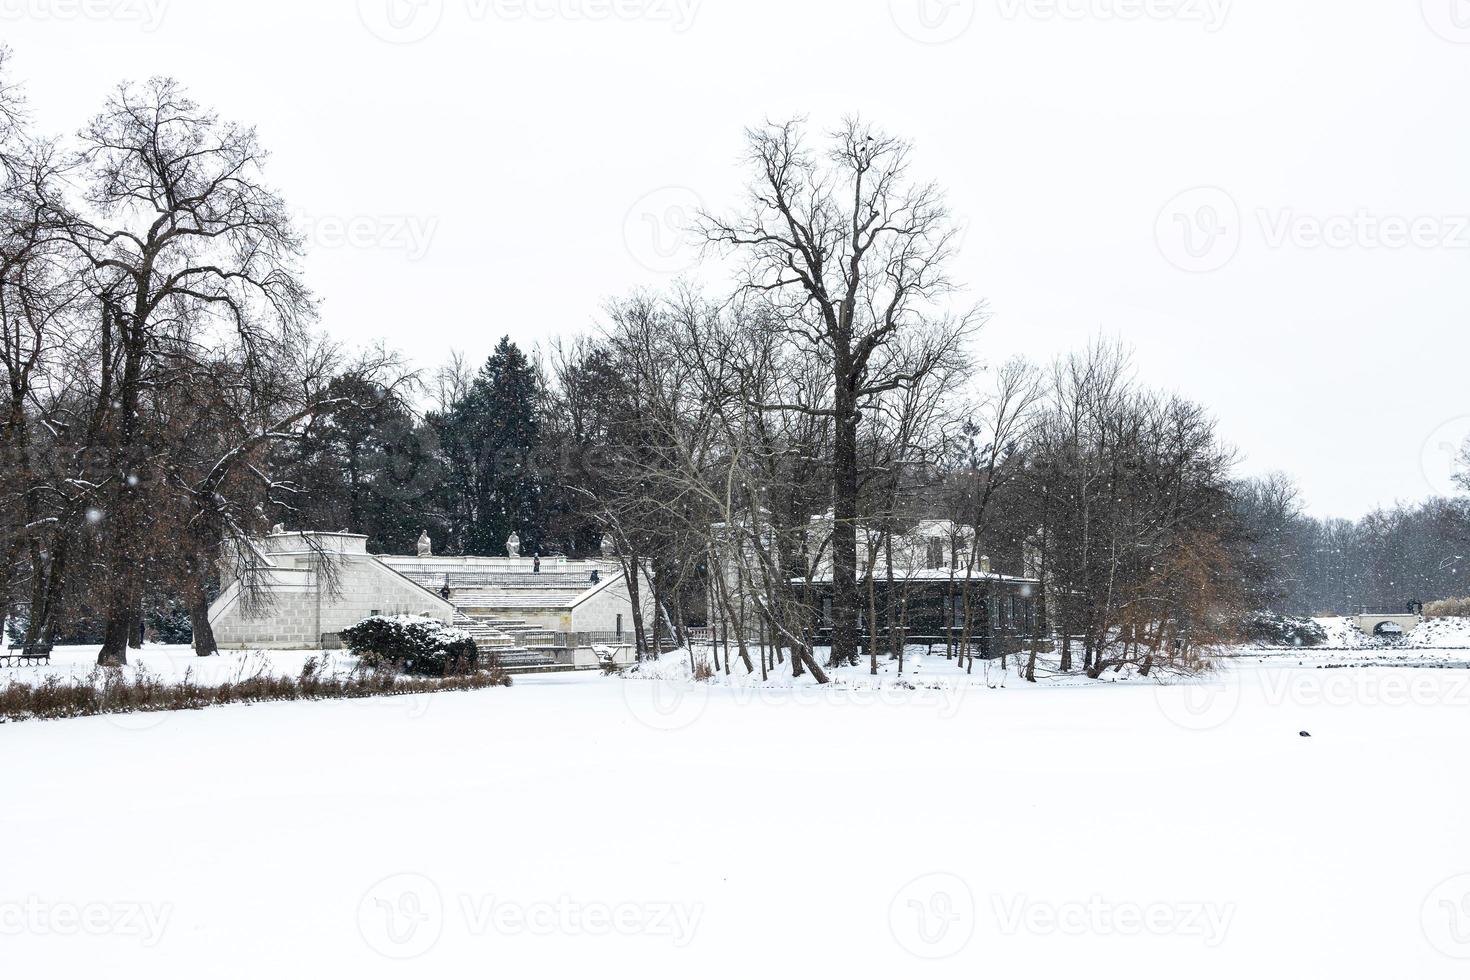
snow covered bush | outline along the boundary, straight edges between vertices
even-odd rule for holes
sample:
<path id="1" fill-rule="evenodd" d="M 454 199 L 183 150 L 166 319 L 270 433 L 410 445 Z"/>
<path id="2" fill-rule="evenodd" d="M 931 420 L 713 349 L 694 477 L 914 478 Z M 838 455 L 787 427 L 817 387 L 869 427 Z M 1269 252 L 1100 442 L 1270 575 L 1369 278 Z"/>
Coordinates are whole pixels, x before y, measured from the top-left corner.
<path id="1" fill-rule="evenodd" d="M 391 667 L 410 674 L 445 676 L 472 670 L 476 665 L 477 649 L 473 639 L 464 630 L 448 627 L 436 620 L 419 616 L 373 616 L 340 632 L 344 645 L 371 667 Z"/>
<path id="2" fill-rule="evenodd" d="M 1321 645 L 1327 641 L 1327 631 L 1315 620 L 1299 617 L 1288 617 L 1265 611 L 1253 614 L 1244 624 L 1243 631 L 1246 639 L 1249 643 L 1262 646 L 1309 647 Z"/>

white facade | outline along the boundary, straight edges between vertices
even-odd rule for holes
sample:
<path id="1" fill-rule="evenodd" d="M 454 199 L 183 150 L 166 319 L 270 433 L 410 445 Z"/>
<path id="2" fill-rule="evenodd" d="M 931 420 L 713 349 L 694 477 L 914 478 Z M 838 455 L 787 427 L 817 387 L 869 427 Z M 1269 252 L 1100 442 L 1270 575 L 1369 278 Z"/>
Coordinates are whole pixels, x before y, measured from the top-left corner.
<path id="1" fill-rule="evenodd" d="M 510 619 L 538 625 L 557 634 L 633 635 L 632 602 L 621 564 L 612 558 L 572 559 L 556 556 L 537 559 L 533 557 L 421 556 L 412 557 L 380 556 L 380 562 L 429 589 L 437 592 L 448 586 L 451 604 L 466 614 L 488 619 Z M 652 622 L 651 584 L 644 578 L 640 590 L 640 606 Z"/>
<path id="2" fill-rule="evenodd" d="M 259 543 L 251 560 L 259 581 L 258 598 L 253 602 L 238 580 L 230 583 L 210 607 L 210 622 L 221 649 L 308 649 L 320 647 L 327 638 L 371 615 L 418 614 L 448 622 L 455 616 L 452 604 L 387 567 L 366 551 L 366 538 L 359 535 L 282 533 L 269 535 Z"/>
<path id="3" fill-rule="evenodd" d="M 335 645 L 337 633 L 371 615 L 413 614 L 473 627 L 494 645 L 515 644 L 556 652 L 558 659 L 576 665 L 596 664 L 593 646 L 615 646 L 623 660 L 630 656 L 635 627 L 629 590 L 619 562 L 610 558 L 571 560 L 565 558 L 434 556 L 425 537 L 414 556 L 380 556 L 367 553 L 366 537 L 344 533 L 278 532 L 255 543 L 248 556 L 253 590 L 231 580 L 210 608 L 210 622 L 221 649 L 309 649 Z M 639 598 L 647 622 L 652 622 L 652 589 L 645 579 Z"/>

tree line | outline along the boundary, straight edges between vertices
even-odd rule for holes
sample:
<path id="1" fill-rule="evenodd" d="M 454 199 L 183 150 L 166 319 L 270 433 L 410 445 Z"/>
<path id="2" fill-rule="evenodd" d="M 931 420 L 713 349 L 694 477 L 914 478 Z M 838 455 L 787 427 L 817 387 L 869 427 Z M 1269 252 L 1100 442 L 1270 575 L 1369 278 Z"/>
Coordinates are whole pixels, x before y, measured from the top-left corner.
<path id="1" fill-rule="evenodd" d="M 1374 612 L 1402 610 L 1409 603 L 1470 597 L 1470 501 L 1465 497 L 1435 497 L 1418 503 L 1379 508 L 1357 520 L 1319 519 L 1305 513 L 1299 489 L 1286 474 L 1275 474 L 1240 484 L 1235 499 L 1240 519 L 1249 531 L 1249 558 L 1259 581 L 1259 606 L 1298 616 L 1352 614 L 1365 607 Z M 1470 493 L 1470 460 L 1467 456 L 1458 483 Z"/>
<path id="2" fill-rule="evenodd" d="M 19 88 L 0 80 L 0 348 L 8 405 L 0 435 L 0 544 L 11 640 L 35 652 L 68 640 L 100 643 L 99 664 L 121 664 L 146 631 L 214 653 L 206 612 L 223 574 L 251 577 L 249 542 L 275 525 L 365 533 L 372 551 L 407 553 L 425 529 L 445 554 L 500 554 L 514 532 L 526 554 L 614 554 L 634 591 L 651 587 L 649 623 L 635 601 L 635 631 L 641 648 L 715 618 L 739 624 L 732 652 L 749 671 L 785 669 L 824 680 L 831 665 L 902 656 L 903 589 L 895 586 L 895 550 L 920 519 L 946 518 L 954 528 L 953 596 L 966 632 L 950 653 L 966 660 L 981 557 L 1037 578 L 1048 620 L 1058 626 L 1061 670 L 1188 668 L 1250 608 L 1313 612 L 1465 589 L 1463 564 L 1445 548 L 1466 525 L 1459 501 L 1434 501 L 1348 523 L 1307 519 L 1286 480 L 1241 481 L 1206 409 L 1140 383 L 1123 348 L 1103 339 L 1047 365 L 978 362 L 975 341 L 989 315 L 983 304 L 964 304 L 952 269 L 958 232 L 937 185 L 911 173 L 912 146 L 857 118 L 815 135 L 802 119 L 769 122 L 746 132 L 746 197 L 727 213 L 700 216 L 707 247 L 736 270 L 733 289 L 714 296 L 686 284 L 610 301 L 598 331 L 524 352 L 506 337 L 479 366 L 457 355 L 432 373 L 411 372 L 391 350 L 348 351 L 316 329 L 316 300 L 300 274 L 303 241 L 265 175 L 266 155 L 254 130 L 198 105 L 174 80 L 120 85 L 73 137 L 35 135 Z M 831 568 L 833 629 L 825 657 L 814 650 L 812 578 Z M 1028 677 L 1037 672 L 1040 637 L 1023 656 Z"/>

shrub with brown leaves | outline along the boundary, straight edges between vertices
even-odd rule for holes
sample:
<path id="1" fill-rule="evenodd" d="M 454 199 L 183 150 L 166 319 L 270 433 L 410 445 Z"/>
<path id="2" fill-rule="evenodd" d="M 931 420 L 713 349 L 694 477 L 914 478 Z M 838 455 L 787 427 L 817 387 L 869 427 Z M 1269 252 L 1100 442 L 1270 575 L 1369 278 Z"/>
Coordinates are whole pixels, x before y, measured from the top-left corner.
<path id="1" fill-rule="evenodd" d="M 53 719 L 128 712 L 198 709 L 214 705 L 254 702 L 339 699 L 471 690 L 511 685 L 511 677 L 500 670 L 486 670 L 443 677 L 405 677 L 392 672 L 360 668 L 346 674 L 323 674 L 318 659 L 310 657 L 296 677 L 263 674 L 213 685 L 202 685 L 193 681 L 189 671 L 182 680 L 170 682 L 139 667 L 129 676 L 118 668 L 97 668 L 83 678 L 63 678 L 52 674 L 35 686 L 12 681 L 0 690 L 0 720 Z"/>

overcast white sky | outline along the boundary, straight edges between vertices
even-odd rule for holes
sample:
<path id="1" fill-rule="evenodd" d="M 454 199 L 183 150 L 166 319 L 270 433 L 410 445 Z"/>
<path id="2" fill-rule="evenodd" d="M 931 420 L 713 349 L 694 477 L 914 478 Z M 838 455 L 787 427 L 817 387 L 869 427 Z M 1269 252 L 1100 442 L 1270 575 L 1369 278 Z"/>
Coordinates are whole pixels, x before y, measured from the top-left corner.
<path id="1" fill-rule="evenodd" d="M 0 0 L 0 38 L 12 47 L 40 129 L 73 132 L 117 81 L 171 73 L 224 115 L 256 124 L 274 155 L 270 176 L 314 229 L 309 281 L 323 298 L 324 327 L 351 341 L 383 340 L 431 367 L 455 347 L 480 360 L 502 333 L 525 345 L 594 327 L 606 299 L 692 273 L 676 229 L 699 202 L 718 208 L 740 192 L 741 129 L 766 117 L 806 113 L 817 128 L 857 111 L 917 143 L 917 170 L 942 182 L 967 231 L 957 273 L 996 313 L 978 352 L 992 363 L 1018 351 L 1044 361 L 1104 330 L 1134 346 L 1141 377 L 1210 405 L 1250 473 L 1283 468 L 1298 477 L 1313 513 L 1342 517 L 1448 490 L 1448 445 L 1470 432 L 1470 168 L 1470 0 L 318 0 Z"/>

